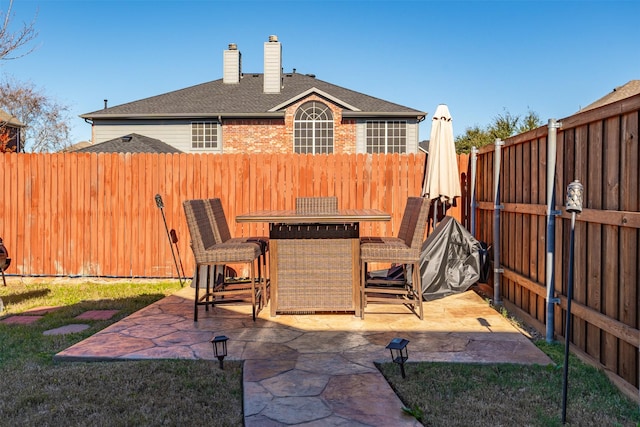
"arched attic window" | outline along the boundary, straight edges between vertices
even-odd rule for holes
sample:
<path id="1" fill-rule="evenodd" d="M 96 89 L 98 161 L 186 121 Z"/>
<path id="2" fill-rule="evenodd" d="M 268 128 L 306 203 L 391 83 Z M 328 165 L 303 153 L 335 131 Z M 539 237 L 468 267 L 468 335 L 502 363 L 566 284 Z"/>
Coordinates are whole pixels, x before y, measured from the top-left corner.
<path id="1" fill-rule="evenodd" d="M 301 154 L 328 154 L 333 153 L 333 130 L 333 115 L 329 107 L 321 102 L 313 101 L 309 101 L 300 106 L 296 112 L 294 118 L 294 152 Z"/>

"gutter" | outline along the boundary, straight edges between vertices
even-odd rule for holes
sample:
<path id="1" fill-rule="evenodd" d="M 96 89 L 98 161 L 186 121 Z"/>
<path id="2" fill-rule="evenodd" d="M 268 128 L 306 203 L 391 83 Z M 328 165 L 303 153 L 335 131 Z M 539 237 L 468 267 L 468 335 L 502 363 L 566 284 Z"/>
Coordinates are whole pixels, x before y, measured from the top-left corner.
<path id="1" fill-rule="evenodd" d="M 275 112 L 273 113 L 228 113 L 224 114 L 218 113 L 210 113 L 204 114 L 200 113 L 196 114 L 193 113 L 169 114 L 160 113 L 156 114 L 88 114 L 78 116 L 84 119 L 94 120 L 123 119 L 183 119 L 187 118 L 191 119 L 206 118 L 213 118 L 217 119 L 224 118 L 281 118 L 285 116 L 285 112 Z"/>
<path id="2" fill-rule="evenodd" d="M 181 119 L 188 118 L 192 119 L 203 118 L 281 118 L 285 116 L 285 111 L 280 111 L 276 112 L 244 113 L 208 113 L 204 114 L 200 113 L 196 114 L 192 113 L 166 114 L 167 113 L 147 114 L 85 114 L 78 116 L 86 120 L 94 120 L 98 119 L 102 120 L 111 119 Z M 342 117 L 356 118 L 363 117 L 388 117 L 411 118 L 416 117 L 419 123 L 426 118 L 426 113 L 412 114 L 405 112 L 363 112 L 343 111 Z"/>

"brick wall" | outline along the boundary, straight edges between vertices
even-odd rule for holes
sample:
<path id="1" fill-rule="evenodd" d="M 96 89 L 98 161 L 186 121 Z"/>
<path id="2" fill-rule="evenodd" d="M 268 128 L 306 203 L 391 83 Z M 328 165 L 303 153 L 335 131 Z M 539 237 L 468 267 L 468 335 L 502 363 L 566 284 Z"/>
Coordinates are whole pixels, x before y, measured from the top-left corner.
<path id="1" fill-rule="evenodd" d="M 240 154 L 245 153 L 249 154 L 268 153 L 288 153 L 292 152 L 292 142 L 287 138 L 285 125 L 283 119 L 232 119 L 223 121 L 222 131 L 223 141 L 223 150 L 225 154 Z"/>
<path id="2" fill-rule="evenodd" d="M 334 154 L 345 153 L 351 154 L 356 152 L 356 127 L 355 120 L 342 120 L 342 108 L 316 95 L 312 95 L 287 107 L 284 119 L 236 119 L 224 120 L 222 129 L 223 143 L 223 151 L 227 154 L 234 154 L 245 153 L 249 154 L 260 153 L 293 153 L 293 126 L 294 116 L 299 106 L 308 101 L 318 101 L 328 105 L 334 115 Z"/>

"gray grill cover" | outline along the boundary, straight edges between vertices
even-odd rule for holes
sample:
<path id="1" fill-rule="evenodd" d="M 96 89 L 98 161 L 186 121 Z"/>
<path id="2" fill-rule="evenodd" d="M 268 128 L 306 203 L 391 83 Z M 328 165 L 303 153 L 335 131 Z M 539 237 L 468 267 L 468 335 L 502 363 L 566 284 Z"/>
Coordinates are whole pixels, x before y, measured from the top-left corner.
<path id="1" fill-rule="evenodd" d="M 432 300 L 458 293 L 464 292 L 479 280 L 481 268 L 481 245 L 454 217 L 447 216 L 438 223 L 422 246 L 420 264 L 422 279 L 423 299 Z"/>

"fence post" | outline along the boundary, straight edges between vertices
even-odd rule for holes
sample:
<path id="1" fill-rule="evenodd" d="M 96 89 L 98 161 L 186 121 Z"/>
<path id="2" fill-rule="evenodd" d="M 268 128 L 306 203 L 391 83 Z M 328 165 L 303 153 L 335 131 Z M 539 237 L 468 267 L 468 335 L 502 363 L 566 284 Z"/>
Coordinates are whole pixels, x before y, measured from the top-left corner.
<path id="1" fill-rule="evenodd" d="M 503 271 L 500 265 L 500 211 L 503 207 L 500 203 L 500 179 L 501 157 L 501 147 L 505 144 L 500 138 L 496 138 L 495 143 L 494 166 L 494 213 L 493 236 L 494 270 L 494 305 L 498 305 L 501 304 L 501 277 L 500 275 Z"/>
<path id="2" fill-rule="evenodd" d="M 547 157 L 546 197 L 547 205 L 546 254 L 546 260 L 545 264 L 546 272 L 545 278 L 546 288 L 547 309 L 546 318 L 546 341 L 549 343 L 553 342 L 554 334 L 554 304 L 559 302 L 559 299 L 555 297 L 554 270 L 555 244 L 555 216 L 562 213 L 555 209 L 555 186 L 557 130 L 562 124 L 554 119 L 548 119 Z"/>
<path id="3" fill-rule="evenodd" d="M 475 146 L 471 148 L 471 161 L 470 170 L 471 174 L 470 207 L 470 230 L 472 235 L 476 238 L 476 196 L 475 192 L 476 188 L 477 161 L 477 156 L 479 151 Z"/>

